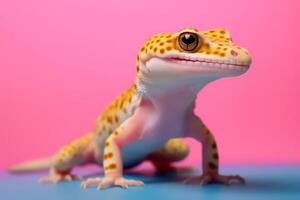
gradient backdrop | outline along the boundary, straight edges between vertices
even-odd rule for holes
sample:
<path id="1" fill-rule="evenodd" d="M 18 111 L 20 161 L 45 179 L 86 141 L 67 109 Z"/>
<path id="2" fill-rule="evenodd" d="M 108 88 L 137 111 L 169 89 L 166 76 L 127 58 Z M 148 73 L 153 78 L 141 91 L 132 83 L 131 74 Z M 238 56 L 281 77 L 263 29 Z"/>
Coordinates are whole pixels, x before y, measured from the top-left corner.
<path id="1" fill-rule="evenodd" d="M 299 116 L 300 110 L 300 71 L 299 50 L 300 44 L 299 1 L 280 0 L 251 0 L 247 1 L 235 0 L 224 1 L 208 0 L 181 1 L 143 0 L 133 1 L 111 0 L 107 1 L 91 0 L 54 0 L 50 1 L 30 0 L 1 0 L 0 5 L 0 167 L 5 167 L 11 164 L 29 159 L 51 155 L 62 145 L 90 130 L 99 112 L 103 110 L 104 106 L 132 83 L 135 78 L 135 64 L 136 54 L 142 42 L 156 32 L 174 32 L 185 27 L 194 27 L 200 30 L 217 27 L 223 27 L 230 30 L 235 43 L 247 48 L 253 56 L 253 64 L 251 69 L 241 77 L 220 80 L 211 84 L 204 89 L 197 100 L 197 112 L 216 135 L 220 151 L 222 163 L 291 163 L 300 162 L 299 134 L 300 126 Z M 200 162 L 200 145 L 191 142 L 193 149 L 190 161 Z"/>

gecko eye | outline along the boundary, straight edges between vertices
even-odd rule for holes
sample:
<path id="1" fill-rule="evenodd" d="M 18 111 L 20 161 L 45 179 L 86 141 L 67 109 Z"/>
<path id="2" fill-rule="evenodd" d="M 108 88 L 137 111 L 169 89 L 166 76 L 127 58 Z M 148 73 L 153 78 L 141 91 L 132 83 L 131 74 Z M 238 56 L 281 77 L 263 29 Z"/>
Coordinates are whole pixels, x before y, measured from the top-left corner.
<path id="1" fill-rule="evenodd" d="M 201 39 L 196 33 L 188 32 L 184 32 L 180 34 L 177 40 L 177 43 L 180 48 L 185 51 L 193 52 L 197 51 L 200 47 L 201 43 Z"/>

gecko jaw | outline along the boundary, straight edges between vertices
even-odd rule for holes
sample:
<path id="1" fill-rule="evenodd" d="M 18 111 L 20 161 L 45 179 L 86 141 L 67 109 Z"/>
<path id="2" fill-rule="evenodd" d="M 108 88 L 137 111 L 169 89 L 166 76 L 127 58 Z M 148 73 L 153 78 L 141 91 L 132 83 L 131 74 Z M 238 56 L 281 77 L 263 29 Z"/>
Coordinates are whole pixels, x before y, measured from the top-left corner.
<path id="1" fill-rule="evenodd" d="M 184 65 L 203 66 L 210 67 L 214 67 L 222 69 L 231 69 L 240 70 L 242 71 L 248 69 L 250 65 L 250 63 L 242 63 L 238 62 L 235 60 L 230 60 L 207 58 L 196 58 L 185 56 L 169 56 L 171 57 L 166 57 L 162 59 L 168 62 Z"/>

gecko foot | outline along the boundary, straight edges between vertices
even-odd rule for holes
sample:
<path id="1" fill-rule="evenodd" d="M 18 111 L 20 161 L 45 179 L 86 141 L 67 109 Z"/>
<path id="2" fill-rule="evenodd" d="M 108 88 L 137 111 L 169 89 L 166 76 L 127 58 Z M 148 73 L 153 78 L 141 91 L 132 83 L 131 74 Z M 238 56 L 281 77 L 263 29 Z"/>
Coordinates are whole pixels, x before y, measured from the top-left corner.
<path id="1" fill-rule="evenodd" d="M 67 181 L 77 180 L 81 179 L 81 177 L 76 175 L 70 174 L 52 174 L 54 175 L 44 176 L 46 177 L 41 177 L 39 180 L 40 183 L 52 183 L 56 184 L 60 182 Z"/>
<path id="2" fill-rule="evenodd" d="M 219 183 L 227 185 L 229 185 L 233 182 L 237 182 L 243 184 L 245 184 L 245 179 L 242 177 L 238 175 L 228 175 L 228 176 L 216 174 L 206 174 L 196 177 L 192 177 L 185 180 L 184 183 L 188 183 L 187 184 L 191 183 L 198 184 L 202 185 L 212 183 Z"/>
<path id="3" fill-rule="evenodd" d="M 93 185 L 98 185 L 97 188 L 98 189 L 100 190 L 106 187 L 113 186 L 119 186 L 127 190 L 128 186 L 142 186 L 145 184 L 141 181 L 133 180 L 129 180 L 122 177 L 107 177 L 109 176 L 102 178 L 90 178 L 85 181 L 81 183 L 81 188 L 86 188 Z"/>

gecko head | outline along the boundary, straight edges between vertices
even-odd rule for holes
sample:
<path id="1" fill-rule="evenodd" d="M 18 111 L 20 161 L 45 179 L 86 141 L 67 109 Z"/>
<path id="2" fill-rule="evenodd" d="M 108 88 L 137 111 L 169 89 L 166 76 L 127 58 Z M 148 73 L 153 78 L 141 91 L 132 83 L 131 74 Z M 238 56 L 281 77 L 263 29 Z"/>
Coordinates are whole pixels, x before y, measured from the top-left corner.
<path id="1" fill-rule="evenodd" d="M 161 82 L 165 84 L 169 83 L 172 84 L 182 82 L 195 84 L 201 80 L 215 80 L 219 78 L 241 75 L 247 71 L 251 63 L 251 57 L 246 49 L 238 46 L 234 44 L 228 31 L 220 28 L 200 32 L 196 29 L 188 28 L 175 33 L 164 33 L 156 34 L 144 43 L 139 52 L 137 59 L 137 79 L 146 82 Z"/>

